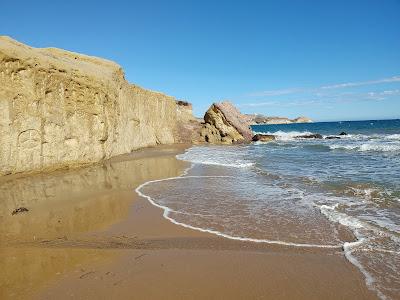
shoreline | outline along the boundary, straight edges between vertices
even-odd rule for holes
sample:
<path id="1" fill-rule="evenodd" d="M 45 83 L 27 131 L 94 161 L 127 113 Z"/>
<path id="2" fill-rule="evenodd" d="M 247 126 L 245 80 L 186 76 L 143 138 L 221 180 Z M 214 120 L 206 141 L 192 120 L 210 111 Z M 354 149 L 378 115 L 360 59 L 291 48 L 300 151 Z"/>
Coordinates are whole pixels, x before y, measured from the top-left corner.
<path id="1" fill-rule="evenodd" d="M 186 147 L 163 146 L 158 148 L 141 150 L 133 155 L 115 158 L 100 166 L 94 166 L 80 170 L 61 172 L 62 182 L 74 172 L 85 179 L 79 183 L 90 182 L 89 178 L 97 178 L 90 183 L 102 183 L 106 187 L 81 195 L 82 191 L 70 192 L 76 201 L 67 200 L 55 193 L 58 202 L 69 212 L 83 199 L 90 202 L 87 207 L 80 207 L 85 211 L 87 219 L 79 219 L 82 226 L 60 227 L 52 232 L 58 222 L 47 227 L 33 226 L 35 230 L 41 231 L 34 240 L 29 233 L 20 230 L 13 238 L 7 237 L 2 231 L 0 236 L 4 242 L 0 249 L 4 258 L 3 273 L 10 271 L 7 279 L 4 274 L 0 279 L 2 300 L 18 296 L 25 299 L 78 298 L 108 298 L 113 296 L 121 300 L 135 295 L 139 298 L 194 298 L 229 299 L 255 298 L 278 299 L 315 299 L 323 297 L 330 299 L 376 299 L 375 294 L 367 289 L 362 274 L 336 249 L 301 249 L 288 246 L 260 244 L 242 241 L 236 241 L 175 225 L 163 217 L 163 211 L 133 192 L 146 182 L 179 176 L 189 164 L 174 157 Z M 39 205 L 36 209 L 16 217 L 21 219 L 16 223 L 24 224 L 22 219 L 29 219 L 31 213 L 36 221 L 41 218 L 48 222 L 51 218 L 38 214 L 36 210 L 44 212 L 48 205 Z M 60 218 L 63 223 L 74 217 L 68 213 Z M 38 176 L 46 182 L 55 174 Z M 157 282 L 158 288 L 151 288 L 150 282 Z M 34 177 L 22 180 L 35 182 Z M 39 266 L 34 266 L 39 259 Z M 21 275 L 25 281 L 21 283 Z M 84 183 L 82 189 L 87 189 Z"/>
<path id="2" fill-rule="evenodd" d="M 163 210 L 163 217 L 167 220 L 176 225 L 196 231 L 213 235 L 231 240 L 244 242 L 259 243 L 263 244 L 284 246 L 298 248 L 311 248 L 334 249 L 343 249 L 343 245 L 325 245 L 317 244 L 295 243 L 282 241 L 278 241 L 265 239 L 258 239 L 235 236 L 229 235 L 222 232 L 206 228 L 197 227 L 184 223 L 178 221 L 169 216 L 171 209 L 166 206 L 161 205 L 156 203 L 151 197 L 146 195 L 141 192 L 141 188 L 149 184 L 159 182 L 171 180 L 175 180 L 181 178 L 203 178 L 207 177 L 211 178 L 216 177 L 222 177 L 220 176 L 187 176 L 183 173 L 181 176 L 149 181 L 142 184 L 135 189 L 135 192 L 141 197 L 147 199 L 153 206 Z M 356 243 L 359 241 L 356 238 L 356 240 L 349 243 Z M 188 169 L 183 172 L 185 173 Z"/>

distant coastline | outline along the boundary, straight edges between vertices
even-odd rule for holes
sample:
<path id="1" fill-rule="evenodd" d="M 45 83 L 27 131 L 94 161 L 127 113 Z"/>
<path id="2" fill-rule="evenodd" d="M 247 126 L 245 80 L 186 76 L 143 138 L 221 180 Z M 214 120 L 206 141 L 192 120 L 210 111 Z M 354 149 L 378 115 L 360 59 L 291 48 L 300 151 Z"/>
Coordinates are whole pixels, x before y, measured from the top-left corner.
<path id="1" fill-rule="evenodd" d="M 251 126 L 260 125 L 287 125 L 292 124 L 311 123 L 315 124 L 318 123 L 331 123 L 350 122 L 368 122 L 387 121 L 393 121 L 400 120 L 400 118 L 386 118 L 384 119 L 372 119 L 352 120 L 313 120 L 310 122 L 302 122 L 282 123 L 259 123 L 251 124 Z M 283 118 L 285 117 L 280 117 Z"/>
<path id="2" fill-rule="evenodd" d="M 246 114 L 248 115 L 244 115 L 248 118 L 248 120 L 251 125 L 264 124 L 283 124 L 304 123 L 311 123 L 314 121 L 313 120 L 307 117 L 303 116 L 298 117 L 294 119 L 290 119 L 286 117 L 270 116 L 265 116 L 261 114 Z"/>

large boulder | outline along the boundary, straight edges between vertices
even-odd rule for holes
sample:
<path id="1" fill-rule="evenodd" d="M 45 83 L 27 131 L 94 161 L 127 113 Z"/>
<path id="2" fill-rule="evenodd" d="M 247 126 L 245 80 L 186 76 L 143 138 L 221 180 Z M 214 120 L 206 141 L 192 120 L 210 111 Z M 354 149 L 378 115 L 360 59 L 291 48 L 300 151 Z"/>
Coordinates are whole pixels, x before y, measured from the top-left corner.
<path id="1" fill-rule="evenodd" d="M 221 143 L 225 144 L 240 143 L 246 143 L 251 141 L 253 136 L 252 130 L 251 130 L 248 118 L 241 114 L 240 111 L 230 102 L 226 101 L 224 102 L 212 104 L 205 114 L 203 126 L 201 130 L 201 135 L 207 143 Z"/>

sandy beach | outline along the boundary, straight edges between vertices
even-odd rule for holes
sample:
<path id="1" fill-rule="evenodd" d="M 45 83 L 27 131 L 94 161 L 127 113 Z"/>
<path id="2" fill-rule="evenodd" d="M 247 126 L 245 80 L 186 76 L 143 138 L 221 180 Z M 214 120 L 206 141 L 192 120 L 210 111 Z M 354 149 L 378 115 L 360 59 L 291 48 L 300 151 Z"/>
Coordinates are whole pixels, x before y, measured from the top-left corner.
<path id="1" fill-rule="evenodd" d="M 146 181 L 178 176 L 190 165 L 176 159 L 175 155 L 185 150 L 188 146 L 177 146 L 165 146 L 142 150 L 89 167 L 73 170 L 66 170 L 17 178 L 2 178 L 0 184 L 3 204 L 0 209 L 1 226 L 0 231 L 0 299 L 7 299 L 343 299 L 376 299 L 376 295 L 368 290 L 362 274 L 346 260 L 341 249 L 296 248 L 256 243 L 235 241 L 188 229 L 172 224 L 162 216 L 163 212 L 135 193 L 135 188 Z M 28 212 L 11 215 L 12 210 L 21 206 L 28 208 Z"/>

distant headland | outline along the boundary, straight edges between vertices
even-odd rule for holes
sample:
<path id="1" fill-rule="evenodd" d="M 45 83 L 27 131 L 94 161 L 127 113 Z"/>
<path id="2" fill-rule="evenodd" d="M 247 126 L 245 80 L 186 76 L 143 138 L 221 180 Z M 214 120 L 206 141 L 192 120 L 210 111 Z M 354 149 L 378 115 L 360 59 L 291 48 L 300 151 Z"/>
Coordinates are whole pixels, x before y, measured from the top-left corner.
<path id="1" fill-rule="evenodd" d="M 263 124 L 282 124 L 303 123 L 311 123 L 314 121 L 313 120 L 307 117 L 303 116 L 298 117 L 294 119 L 290 119 L 286 117 L 269 116 L 265 116 L 261 114 L 248 114 L 246 115 L 249 119 L 249 121 L 252 125 Z"/>

